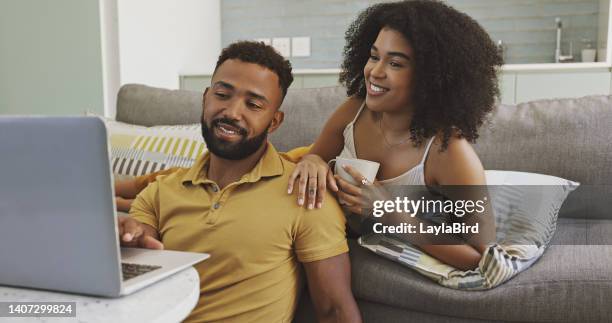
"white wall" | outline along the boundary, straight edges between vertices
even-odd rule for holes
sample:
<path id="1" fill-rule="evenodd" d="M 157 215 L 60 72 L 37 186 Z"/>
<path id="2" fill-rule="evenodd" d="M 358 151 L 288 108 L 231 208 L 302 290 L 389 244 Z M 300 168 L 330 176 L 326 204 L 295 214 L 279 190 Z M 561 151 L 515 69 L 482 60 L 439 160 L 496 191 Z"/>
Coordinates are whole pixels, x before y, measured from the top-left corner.
<path id="1" fill-rule="evenodd" d="M 104 116 L 114 118 L 116 111 L 116 99 L 120 84 L 119 46 L 118 33 L 118 23 L 117 0 L 99 0 L 100 16 L 100 21 L 102 60 L 103 87 L 104 103 Z"/>
<path id="2" fill-rule="evenodd" d="M 193 73 L 211 73 L 221 49 L 220 0 L 118 0 L 119 34 L 120 78 L 121 84 L 132 83 L 140 83 L 152 86 L 175 89 L 179 89 L 179 75 L 186 72 Z"/>

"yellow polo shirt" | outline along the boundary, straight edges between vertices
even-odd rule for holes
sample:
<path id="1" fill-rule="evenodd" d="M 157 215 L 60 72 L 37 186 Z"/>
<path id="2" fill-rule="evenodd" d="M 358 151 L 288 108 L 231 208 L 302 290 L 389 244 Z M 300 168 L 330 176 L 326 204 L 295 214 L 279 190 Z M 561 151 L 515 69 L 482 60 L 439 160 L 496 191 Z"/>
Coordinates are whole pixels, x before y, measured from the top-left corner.
<path id="1" fill-rule="evenodd" d="M 131 208 L 130 215 L 143 223 L 151 225 L 159 231 L 166 249 L 209 253 L 212 257 L 196 266 L 200 276 L 200 300 L 186 321 L 273 322 L 291 322 L 302 284 L 302 274 L 299 262 L 310 262 L 324 259 L 348 252 L 348 247 L 345 236 L 345 218 L 334 197 L 328 194 L 322 209 L 307 210 L 296 203 L 296 195 L 288 195 L 286 191 L 289 177 L 296 165 L 280 156 L 269 142 L 265 154 L 252 170 L 238 181 L 230 184 L 219 191 L 217 184 L 206 178 L 209 153 L 203 154 L 190 169 L 180 169 L 168 175 L 160 176 L 138 195 Z"/>

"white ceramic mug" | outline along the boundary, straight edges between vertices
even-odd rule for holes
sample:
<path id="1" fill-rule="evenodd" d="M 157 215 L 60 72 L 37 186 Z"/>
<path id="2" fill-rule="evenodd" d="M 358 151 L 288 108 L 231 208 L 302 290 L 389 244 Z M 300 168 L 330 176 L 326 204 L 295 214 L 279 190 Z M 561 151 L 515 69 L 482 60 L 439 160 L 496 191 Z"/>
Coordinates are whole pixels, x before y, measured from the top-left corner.
<path id="1" fill-rule="evenodd" d="M 365 177 L 369 184 L 373 183 L 376 177 L 380 164 L 377 162 L 361 159 L 351 158 L 337 157 L 329 161 L 328 163 L 335 162 L 334 173 L 338 174 L 342 178 L 348 182 L 354 185 L 358 185 L 362 183 L 357 183 L 351 175 L 343 169 L 343 166 L 348 165 Z"/>

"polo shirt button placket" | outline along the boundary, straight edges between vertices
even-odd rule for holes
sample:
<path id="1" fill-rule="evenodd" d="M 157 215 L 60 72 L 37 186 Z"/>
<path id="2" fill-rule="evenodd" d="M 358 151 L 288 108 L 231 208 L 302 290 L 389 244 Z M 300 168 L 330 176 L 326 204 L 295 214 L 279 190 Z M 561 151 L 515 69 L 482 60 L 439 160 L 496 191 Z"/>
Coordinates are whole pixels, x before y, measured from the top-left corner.
<path id="1" fill-rule="evenodd" d="M 219 202 L 214 202 L 211 208 L 210 213 L 208 217 L 206 222 L 211 225 L 213 225 L 216 223 L 219 216 L 220 209 L 221 207 L 221 203 Z"/>

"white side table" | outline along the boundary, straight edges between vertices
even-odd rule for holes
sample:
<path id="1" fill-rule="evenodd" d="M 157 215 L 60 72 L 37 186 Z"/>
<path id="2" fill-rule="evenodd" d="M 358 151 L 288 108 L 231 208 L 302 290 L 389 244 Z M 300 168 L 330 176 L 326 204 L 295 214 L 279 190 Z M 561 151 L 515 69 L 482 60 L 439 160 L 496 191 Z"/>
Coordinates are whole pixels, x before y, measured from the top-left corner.
<path id="1" fill-rule="evenodd" d="M 76 317 L 0 317 L 0 322 L 111 322 L 115 323 L 124 322 L 154 322 L 158 323 L 173 322 L 179 322 L 186 318 L 197 303 L 200 291 L 198 271 L 191 267 L 130 295 L 118 298 L 102 298 L 55 292 L 26 289 L 0 286 L 0 302 L 76 302 Z"/>

